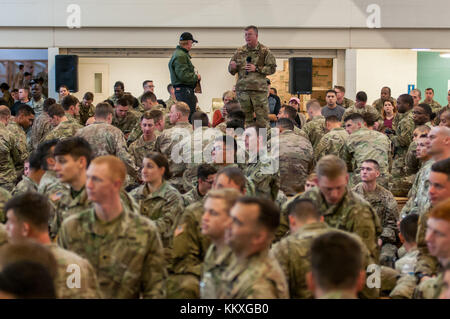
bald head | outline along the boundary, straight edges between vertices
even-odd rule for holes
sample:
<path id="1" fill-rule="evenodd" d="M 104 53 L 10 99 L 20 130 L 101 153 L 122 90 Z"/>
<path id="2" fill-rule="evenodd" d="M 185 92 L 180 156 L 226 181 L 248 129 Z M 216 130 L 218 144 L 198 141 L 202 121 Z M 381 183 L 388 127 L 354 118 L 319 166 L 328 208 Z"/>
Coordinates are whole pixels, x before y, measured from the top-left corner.
<path id="1" fill-rule="evenodd" d="M 432 156 L 436 161 L 450 157 L 450 128 L 443 126 L 438 126 L 432 128 L 428 135 L 429 141 L 428 154 Z"/>

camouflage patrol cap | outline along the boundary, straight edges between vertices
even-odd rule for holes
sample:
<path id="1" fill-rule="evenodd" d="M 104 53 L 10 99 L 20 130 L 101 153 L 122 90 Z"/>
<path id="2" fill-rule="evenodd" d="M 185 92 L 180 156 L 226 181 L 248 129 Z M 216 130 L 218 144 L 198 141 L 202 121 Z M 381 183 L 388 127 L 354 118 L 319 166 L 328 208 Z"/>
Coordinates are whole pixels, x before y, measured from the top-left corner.
<path id="1" fill-rule="evenodd" d="M 180 37 L 180 41 L 191 40 L 195 43 L 198 43 L 198 41 L 193 38 L 192 34 L 188 32 L 183 32 L 185 33 L 182 33 Z"/>

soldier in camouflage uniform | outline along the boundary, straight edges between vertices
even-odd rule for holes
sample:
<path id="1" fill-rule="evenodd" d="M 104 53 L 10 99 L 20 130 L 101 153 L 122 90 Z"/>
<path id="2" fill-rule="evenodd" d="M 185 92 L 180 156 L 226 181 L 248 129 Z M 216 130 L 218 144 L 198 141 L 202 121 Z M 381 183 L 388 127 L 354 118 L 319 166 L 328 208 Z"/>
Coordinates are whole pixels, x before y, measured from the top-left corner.
<path id="1" fill-rule="evenodd" d="M 316 171 L 318 178 L 318 186 L 313 188 L 302 194 L 293 198 L 307 198 L 313 200 L 316 204 L 324 218 L 325 221 L 329 226 L 350 232 L 359 235 L 369 250 L 372 258 L 377 261 L 379 257 L 379 249 L 377 243 L 377 239 L 381 234 L 382 230 L 380 220 L 378 216 L 368 202 L 363 199 L 357 194 L 347 187 L 348 181 L 347 167 L 344 161 L 333 155 L 327 155 L 318 162 L 316 167 Z M 328 189 L 336 189 L 332 192 Z M 287 217 L 287 214 L 282 215 Z"/>
<path id="2" fill-rule="evenodd" d="M 307 135 L 314 149 L 315 149 L 323 135 L 325 135 L 326 131 L 325 117 L 321 113 L 321 108 L 320 103 L 316 100 L 309 100 L 306 106 L 309 119 L 310 119 L 305 125 L 302 129 Z"/>
<path id="3" fill-rule="evenodd" d="M 125 136 L 127 138 L 135 126 L 139 123 L 139 119 L 137 115 L 129 110 L 130 106 L 128 101 L 130 100 L 125 97 L 119 99 L 115 105 L 115 109 L 113 114 L 112 125 L 120 129 Z"/>
<path id="4" fill-rule="evenodd" d="M 434 92 L 433 88 L 427 88 L 425 91 L 425 98 L 422 103 L 428 104 L 431 108 L 433 113 L 437 114 L 442 108 L 441 104 L 433 99 L 434 97 Z"/>
<path id="5" fill-rule="evenodd" d="M 307 139 L 297 135 L 293 131 L 294 126 L 291 120 L 287 119 L 279 119 L 277 122 L 277 126 L 280 130 L 279 141 L 279 151 L 280 173 L 281 190 L 289 196 L 294 195 L 304 190 L 304 186 L 307 177 L 313 168 L 313 149 L 311 143 Z"/>
<path id="6" fill-rule="evenodd" d="M 171 107 L 169 115 L 171 123 L 176 124 L 173 128 L 164 130 L 161 135 L 156 139 L 155 150 L 165 155 L 169 162 L 170 170 L 172 174 L 172 178 L 168 181 L 180 191 L 184 191 L 182 177 L 183 173 L 186 168 L 186 162 L 190 161 L 189 152 L 185 152 L 185 148 L 180 144 L 184 144 L 183 139 L 190 147 L 190 138 L 186 138 L 192 134 L 192 127 L 188 120 L 190 112 L 189 107 L 185 102 L 178 102 Z M 171 154 L 175 146 L 178 150 L 175 157 Z"/>
<path id="7" fill-rule="evenodd" d="M 16 185 L 12 193 L 13 196 L 28 192 L 38 192 L 39 183 L 41 179 L 45 172 L 42 167 L 41 160 L 41 155 L 37 151 L 33 151 L 30 156 L 28 160 L 29 165 L 29 169 L 28 176 L 24 175 L 22 176 L 22 180 Z"/>
<path id="8" fill-rule="evenodd" d="M 93 152 L 93 157 L 108 155 L 113 155 L 119 157 L 126 165 L 128 174 L 137 181 L 139 178 L 139 174 L 138 169 L 135 164 L 132 157 L 128 151 L 123 133 L 117 128 L 111 125 L 114 109 L 107 103 L 100 103 L 96 105 L 95 116 L 96 121 L 92 124 L 81 129 L 76 135 L 82 137 L 88 141 L 92 148 Z"/>
<path id="9" fill-rule="evenodd" d="M 59 245 L 76 253 L 90 261 L 96 272 L 103 298 L 161 298 L 165 298 L 165 280 L 167 276 L 163 250 L 157 229 L 153 222 L 126 207 L 121 203 L 120 190 L 125 180 L 126 172 L 125 164 L 116 157 L 112 156 L 103 156 L 93 160 L 88 168 L 86 186 L 89 199 L 94 202 L 94 207 L 84 211 L 65 220 L 59 232 L 58 241 Z"/>
<path id="10" fill-rule="evenodd" d="M 413 140 L 408 148 L 407 153 L 405 157 L 406 173 L 410 175 L 416 174 L 420 169 L 422 162 L 417 156 L 417 141 L 422 138 L 427 139 L 428 132 L 432 129 L 426 125 L 420 125 L 414 130 L 413 135 Z"/>
<path id="11" fill-rule="evenodd" d="M 311 242 L 316 238 L 322 234 L 337 230 L 326 225 L 326 223 L 320 221 L 321 214 L 317 209 L 312 201 L 308 199 L 297 199 L 289 204 L 288 208 L 289 220 L 291 230 L 291 234 L 272 246 L 271 252 L 279 263 L 286 277 L 289 287 L 290 298 L 299 299 L 313 298 L 312 292 L 308 290 L 306 279 L 306 274 L 311 270 L 309 258 Z M 365 268 L 374 262 L 370 257 L 370 253 L 358 236 L 342 231 L 342 232 L 353 236 L 360 244 L 364 257 L 364 264 Z M 378 293 L 377 289 L 371 289 L 366 286 L 362 292 L 362 296 L 366 298 L 372 298 L 376 297 Z"/>
<path id="12" fill-rule="evenodd" d="M 69 119 L 68 114 L 69 113 L 65 113 L 64 108 L 60 105 L 55 104 L 49 107 L 48 113 L 53 123 L 54 129 L 45 136 L 44 141 L 48 141 L 54 139 L 62 139 L 75 136 L 78 130 L 84 128 L 74 118 Z"/>
<path id="13" fill-rule="evenodd" d="M 7 235 L 6 230 L 4 224 L 0 223 L 0 247 L 1 247 L 7 243 Z"/>
<path id="14" fill-rule="evenodd" d="M 284 299 L 289 298 L 289 289 L 283 272 L 277 261 L 273 259 L 269 253 L 269 249 L 279 223 L 280 216 L 278 209 L 271 200 L 253 197 L 243 197 L 238 200 L 231 210 L 232 221 L 226 241 L 236 257 L 224 271 L 221 276 L 221 284 L 216 295 L 221 299 Z M 263 236 L 264 240 L 255 245 L 253 239 L 257 236 Z"/>
<path id="15" fill-rule="evenodd" d="M 388 100 L 391 101 L 391 102 L 393 106 L 396 105 L 396 101 L 391 97 L 391 89 L 388 87 L 384 87 L 381 89 L 380 98 L 376 100 L 372 103 L 372 105 L 381 115 L 382 110 L 384 106 L 384 102 Z"/>
<path id="16" fill-rule="evenodd" d="M 380 169 L 380 177 L 377 182 L 382 186 L 387 188 L 389 179 L 389 164 L 391 156 L 391 143 L 386 135 L 376 131 L 368 129 L 365 121 L 360 114 L 354 113 L 345 118 L 345 128 L 349 135 L 341 151 L 340 157 L 346 162 L 349 172 L 351 172 L 351 181 L 350 185 L 353 187 L 361 181 L 360 174 L 361 164 L 368 159 L 372 159 L 378 162 Z"/>
<path id="17" fill-rule="evenodd" d="M 202 271 L 202 264 L 211 241 L 209 237 L 203 235 L 201 231 L 201 222 L 204 209 L 203 205 L 205 196 L 198 202 L 196 202 L 187 207 L 182 215 L 174 234 L 173 245 L 173 274 L 170 279 L 168 294 L 170 298 L 199 298 L 199 282 Z M 218 190 L 225 188 L 232 188 L 237 190 L 243 195 L 247 194 L 246 179 L 241 170 L 236 167 L 227 167 L 217 173 L 212 189 Z M 179 282 L 183 282 L 180 288 Z"/>
<path id="18" fill-rule="evenodd" d="M 444 112 L 449 111 L 450 111 L 450 89 L 448 92 L 447 101 L 448 99 L 448 104 L 445 106 L 441 108 L 436 112 L 436 116 L 434 121 L 434 125 L 439 125 L 441 120 L 441 116 Z M 450 121 L 449 124 L 450 126 Z"/>
<path id="19" fill-rule="evenodd" d="M 407 94 L 399 95 L 397 102 L 399 113 L 404 113 L 396 129 L 395 135 L 390 134 L 389 137 L 393 143 L 394 149 L 393 164 L 392 169 L 393 185 L 391 189 L 392 193 L 396 196 L 406 196 L 408 190 L 411 186 L 411 183 L 407 180 L 405 180 L 406 175 L 405 166 L 405 157 L 409 146 L 413 138 L 413 133 L 415 126 L 413 119 L 412 108 L 414 103 L 412 97 Z"/>
<path id="20" fill-rule="evenodd" d="M 200 164 L 197 169 L 197 180 L 193 187 L 190 191 L 183 195 L 184 207 L 186 207 L 196 202 L 200 202 L 206 194 L 211 188 L 215 178 L 217 172 L 216 168 L 209 164 Z"/>
<path id="21" fill-rule="evenodd" d="M 129 152 L 132 156 L 135 164 L 137 168 L 141 171 L 143 166 L 143 160 L 145 155 L 155 150 L 156 137 L 156 125 L 157 121 L 162 115 L 160 111 L 156 112 L 146 111 L 142 116 L 140 121 L 140 125 L 141 130 L 144 134 L 142 135 L 134 142 L 129 146 Z"/>
<path id="22" fill-rule="evenodd" d="M 144 184 L 133 190 L 130 194 L 139 204 L 141 216 L 142 215 L 154 221 L 161 238 L 163 246 L 166 250 L 168 260 L 170 260 L 170 249 L 172 245 L 172 239 L 175 225 L 179 219 L 183 206 L 183 200 L 179 192 L 166 181 L 170 176 L 170 171 L 167 160 L 161 153 L 152 152 L 145 154 L 143 162 L 142 177 Z"/>
<path id="23" fill-rule="evenodd" d="M 356 98 L 356 104 L 348 108 L 347 108 L 342 117 L 342 119 L 345 119 L 348 115 L 352 114 L 357 113 L 362 115 L 366 113 L 370 113 L 375 120 L 379 122 L 379 127 L 381 127 L 383 123 L 383 120 L 381 119 L 381 115 L 377 110 L 376 108 L 368 104 L 366 104 L 367 102 L 367 95 L 365 92 L 361 91 L 357 93 Z"/>
<path id="24" fill-rule="evenodd" d="M 380 176 L 379 165 L 375 160 L 369 159 L 362 163 L 361 168 L 360 175 L 362 182 L 356 185 L 352 190 L 354 192 L 360 195 L 368 202 L 377 213 L 383 229 L 379 239 L 379 242 L 381 239 L 381 247 L 380 264 L 391 266 L 393 265 L 393 261 L 397 250 L 396 246 L 397 240 L 397 228 L 398 210 L 397 203 L 390 191 L 377 184 L 377 178 Z"/>
<path id="25" fill-rule="evenodd" d="M 337 99 L 336 103 L 347 109 L 355 104 L 355 102 L 345 97 L 345 87 L 341 86 L 334 86 L 334 90 L 336 91 L 336 95 Z"/>
<path id="26" fill-rule="evenodd" d="M 328 116 L 326 119 L 326 127 L 328 132 L 321 138 L 314 151 L 314 156 L 315 162 L 319 162 L 320 158 L 326 155 L 334 155 L 339 156 L 342 149 L 349 135 L 341 125 L 341 123 L 336 116 Z"/>
<path id="27" fill-rule="evenodd" d="M 11 198 L 11 194 L 5 189 L 2 187 L 0 187 L 0 225 L 6 222 L 6 215 L 4 211 L 4 206 L 7 201 Z"/>
<path id="28" fill-rule="evenodd" d="M 19 173 L 21 173 L 24 168 L 24 161 L 28 158 L 29 154 L 27 147 L 27 136 L 25 132 L 30 129 L 34 120 L 34 112 L 31 107 L 25 104 L 23 104 L 18 108 L 16 117 L 12 121 L 3 108 L 4 115 L 3 113 L 2 118 L 2 123 L 5 124 L 8 131 L 11 132 L 15 140 L 15 146 L 17 150 L 21 155 L 22 159 L 14 162 L 15 169 Z M 6 118 L 9 121 L 5 121 Z M 20 174 L 19 175 L 16 177 L 20 177 Z"/>
<path id="29" fill-rule="evenodd" d="M 10 229 L 21 229 L 26 223 L 30 230 L 26 234 L 22 232 L 18 232 L 13 230 L 8 233 L 10 242 L 13 243 L 25 238 L 29 238 L 47 246 L 56 259 L 58 266 L 57 275 L 55 281 L 55 286 L 58 298 L 64 299 L 73 298 L 77 299 L 84 298 L 88 299 L 97 298 L 101 298 L 101 295 L 95 272 L 89 261 L 68 250 L 63 249 L 52 243 L 48 234 L 47 221 L 50 214 L 50 206 L 45 196 L 35 193 L 26 193 L 13 198 L 6 205 L 8 213 L 8 223 L 12 226 Z M 75 265 L 79 266 L 80 283 L 79 287 L 71 289 L 67 284 L 69 275 L 70 265 Z"/>
<path id="30" fill-rule="evenodd" d="M 79 111 L 80 123 L 83 127 L 85 125 L 87 120 L 93 116 L 94 116 L 95 112 L 95 108 L 93 104 L 94 97 L 93 93 L 89 92 L 86 92 L 83 97 L 83 99 L 80 105 Z"/>
<path id="31" fill-rule="evenodd" d="M 53 128 L 51 121 L 51 119 L 48 114 L 48 109 L 51 105 L 56 103 L 55 99 L 49 98 L 44 101 L 43 107 L 43 111 L 35 120 L 31 129 L 30 145 L 29 149 L 33 150 L 37 149 L 39 144 L 44 138 Z"/>
<path id="32" fill-rule="evenodd" d="M 124 89 L 124 83 L 120 81 L 116 81 L 114 85 L 114 94 L 109 97 L 108 96 L 108 100 L 112 101 L 114 105 L 117 105 L 118 100 L 123 97 L 125 92 Z"/>
<path id="33" fill-rule="evenodd" d="M 269 157 L 267 147 L 265 140 L 266 136 L 264 136 L 267 132 L 266 127 L 258 123 L 256 123 L 245 130 L 244 134 L 248 139 L 248 143 L 247 147 L 249 152 L 249 160 L 247 165 L 244 170 L 244 174 L 252 181 L 255 187 L 256 196 L 266 198 L 275 201 L 277 197 L 280 186 L 280 175 L 278 166 L 275 161 L 279 161 L 278 154 L 272 157 Z M 312 161 L 312 151 L 310 155 Z M 273 141 L 273 137 L 272 135 L 271 144 Z"/>
<path id="34" fill-rule="evenodd" d="M 277 119 L 279 119 L 286 118 L 290 120 L 294 123 L 294 127 L 293 131 L 295 134 L 305 138 L 309 141 L 309 136 L 301 129 L 298 127 L 296 121 L 295 122 L 297 112 L 296 111 L 292 106 L 288 105 L 283 105 L 280 109 L 279 114 L 278 112 Z"/>
<path id="35" fill-rule="evenodd" d="M 168 109 L 170 109 L 172 105 L 176 103 L 177 101 L 175 95 L 175 91 L 172 84 L 168 84 L 167 89 L 167 90 L 170 95 L 169 99 L 165 101 L 166 107 Z"/>
<path id="36" fill-rule="evenodd" d="M 236 85 L 236 94 L 242 108 L 246 115 L 246 125 L 252 124 L 254 117 L 254 113 L 256 116 L 256 120 L 266 126 L 268 125 L 268 113 L 269 109 L 268 100 L 268 89 L 266 80 L 266 76 L 276 73 L 276 60 L 269 48 L 258 42 L 258 29 L 254 26 L 250 26 L 245 29 L 245 39 L 247 44 L 237 49 L 230 61 L 228 69 L 231 75 L 238 74 L 238 79 Z"/>

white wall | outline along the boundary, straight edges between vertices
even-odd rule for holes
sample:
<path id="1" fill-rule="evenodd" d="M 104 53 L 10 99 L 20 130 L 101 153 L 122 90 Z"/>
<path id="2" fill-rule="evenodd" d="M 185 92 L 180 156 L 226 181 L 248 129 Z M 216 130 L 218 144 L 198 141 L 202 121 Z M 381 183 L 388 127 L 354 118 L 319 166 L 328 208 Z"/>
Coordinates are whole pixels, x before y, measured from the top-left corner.
<path id="1" fill-rule="evenodd" d="M 137 97 L 142 93 L 142 82 L 145 80 L 153 80 L 155 85 L 155 94 L 160 99 L 166 100 L 169 96 L 166 88 L 168 83 L 170 83 L 170 77 L 168 69 L 168 58 L 79 58 L 79 64 L 105 64 L 109 65 L 109 86 L 107 89 L 109 95 L 113 95 L 113 86 L 116 81 L 120 80 L 124 82 L 125 90 Z M 227 69 L 229 58 L 193 58 L 192 62 L 202 77 L 202 89 L 203 93 L 197 95 L 200 107 L 206 112 L 209 112 L 212 104 L 212 98 L 221 98 L 224 91 L 231 89 L 235 82 L 235 78 L 228 73 Z M 78 92 L 77 96 L 81 97 L 86 92 Z M 84 74 L 79 74 L 80 79 L 86 78 Z M 95 90 L 92 86 L 91 91 Z M 101 101 L 95 100 L 96 103 Z"/>
<path id="2" fill-rule="evenodd" d="M 395 99 L 401 94 L 407 93 L 408 84 L 416 84 L 417 76 L 417 52 L 410 50 L 369 50 L 361 49 L 356 51 L 356 91 L 365 91 L 368 96 L 368 102 L 371 103 L 380 97 L 380 91 L 383 86 L 387 86 L 391 88 L 392 95 Z M 354 100 L 354 96 L 348 96 L 351 98 Z"/>

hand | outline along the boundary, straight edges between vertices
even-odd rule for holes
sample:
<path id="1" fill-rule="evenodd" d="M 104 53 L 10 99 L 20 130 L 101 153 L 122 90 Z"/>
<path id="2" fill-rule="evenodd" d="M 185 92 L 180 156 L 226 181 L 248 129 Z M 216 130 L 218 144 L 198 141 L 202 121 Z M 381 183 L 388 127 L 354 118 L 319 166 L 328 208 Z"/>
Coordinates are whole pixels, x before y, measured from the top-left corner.
<path id="1" fill-rule="evenodd" d="M 235 70 L 237 67 L 237 65 L 235 61 L 231 61 L 229 65 L 231 70 Z"/>
<path id="2" fill-rule="evenodd" d="M 250 64 L 248 64 L 245 66 L 245 70 L 248 72 L 255 72 L 256 70 L 256 66 L 252 64 L 248 63 Z"/>
<path id="3" fill-rule="evenodd" d="M 199 82 L 201 79 L 201 75 L 199 74 L 197 74 L 198 80 Z"/>
<path id="4" fill-rule="evenodd" d="M 277 116 L 274 114 L 268 114 L 268 117 L 271 122 L 276 122 L 277 120 Z"/>
<path id="5" fill-rule="evenodd" d="M 378 246 L 380 246 L 381 247 L 383 243 L 382 241 L 383 240 L 379 238 L 378 241 Z"/>

